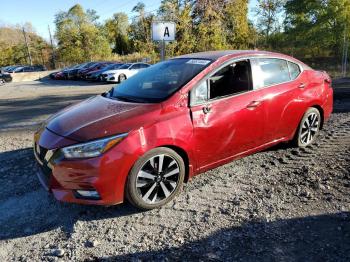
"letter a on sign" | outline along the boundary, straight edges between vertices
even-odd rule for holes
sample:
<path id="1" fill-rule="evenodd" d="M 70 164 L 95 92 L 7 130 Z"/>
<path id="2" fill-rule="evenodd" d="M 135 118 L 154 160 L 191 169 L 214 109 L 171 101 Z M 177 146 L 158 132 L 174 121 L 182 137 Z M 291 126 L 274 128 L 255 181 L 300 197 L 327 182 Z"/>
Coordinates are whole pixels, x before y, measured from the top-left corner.
<path id="1" fill-rule="evenodd" d="M 174 41 L 176 32 L 175 31 L 175 23 L 173 22 L 153 22 L 152 25 L 152 39 L 155 41 Z"/>
<path id="2" fill-rule="evenodd" d="M 164 36 L 164 37 L 168 36 L 166 37 L 170 37 L 169 31 L 168 27 L 165 27 Z"/>

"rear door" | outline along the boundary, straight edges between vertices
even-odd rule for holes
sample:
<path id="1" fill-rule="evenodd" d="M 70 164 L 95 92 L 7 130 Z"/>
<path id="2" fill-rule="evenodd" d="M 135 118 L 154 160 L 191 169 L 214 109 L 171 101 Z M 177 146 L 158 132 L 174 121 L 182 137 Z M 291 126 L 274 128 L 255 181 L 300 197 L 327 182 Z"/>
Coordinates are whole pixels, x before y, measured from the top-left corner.
<path id="1" fill-rule="evenodd" d="M 261 90 L 254 91 L 252 82 L 250 60 L 233 61 L 226 64 L 196 86 L 191 92 L 191 108 L 194 130 L 194 137 L 196 144 L 196 154 L 198 166 L 203 170 L 207 169 L 219 162 L 246 151 L 255 147 L 261 144 L 264 132 L 264 105 L 260 102 Z"/>
<path id="2" fill-rule="evenodd" d="M 304 110 L 304 101 L 300 97 L 304 89 L 307 88 L 307 75 L 302 73 L 301 67 L 297 64 L 293 62 L 278 58 L 259 58 L 253 60 L 253 76 L 257 89 L 261 89 L 264 90 L 264 98 L 263 98 L 266 110 L 266 114 L 265 139 L 267 143 L 282 138 L 289 137 L 295 130 L 299 122 Z"/>

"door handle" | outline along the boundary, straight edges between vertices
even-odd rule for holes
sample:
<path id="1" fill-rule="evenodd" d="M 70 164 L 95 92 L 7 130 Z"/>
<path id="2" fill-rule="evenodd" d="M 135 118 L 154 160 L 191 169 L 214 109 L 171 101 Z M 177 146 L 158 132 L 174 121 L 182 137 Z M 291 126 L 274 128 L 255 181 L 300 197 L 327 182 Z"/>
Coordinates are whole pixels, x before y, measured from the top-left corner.
<path id="1" fill-rule="evenodd" d="M 209 106 L 205 106 L 204 108 L 203 106 L 203 113 L 206 114 L 210 113 L 211 112 L 211 108 Z"/>
<path id="2" fill-rule="evenodd" d="M 300 83 L 298 87 L 299 88 L 303 89 L 304 88 L 306 87 L 305 83 Z"/>
<path id="3" fill-rule="evenodd" d="M 262 102 L 260 101 L 254 101 L 250 102 L 247 106 L 247 109 L 253 110 L 254 109 L 261 105 Z"/>

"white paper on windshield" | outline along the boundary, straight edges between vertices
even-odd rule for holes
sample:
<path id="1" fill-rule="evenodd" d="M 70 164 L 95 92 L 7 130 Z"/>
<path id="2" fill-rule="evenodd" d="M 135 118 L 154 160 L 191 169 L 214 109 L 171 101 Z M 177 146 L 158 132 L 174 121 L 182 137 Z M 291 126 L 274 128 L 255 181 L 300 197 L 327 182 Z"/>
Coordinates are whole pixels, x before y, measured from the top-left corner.
<path id="1" fill-rule="evenodd" d="M 190 60 L 185 63 L 187 64 L 191 64 L 202 65 L 206 65 L 211 62 L 210 61 L 210 60 L 193 59 L 192 59 L 190 59 Z"/>

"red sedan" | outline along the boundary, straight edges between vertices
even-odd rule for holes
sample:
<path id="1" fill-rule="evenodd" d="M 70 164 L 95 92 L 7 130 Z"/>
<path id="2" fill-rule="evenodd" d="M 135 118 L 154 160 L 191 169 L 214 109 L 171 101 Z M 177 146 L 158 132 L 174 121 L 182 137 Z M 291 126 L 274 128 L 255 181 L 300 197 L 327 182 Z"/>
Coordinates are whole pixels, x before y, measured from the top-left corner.
<path id="1" fill-rule="evenodd" d="M 173 199 L 181 189 L 182 185 L 195 175 L 282 142 L 293 141 L 297 147 L 305 147 L 313 142 L 325 122 L 331 115 L 333 104 L 333 94 L 330 77 L 324 72 L 314 70 L 303 63 L 289 56 L 275 53 L 255 51 L 220 51 L 198 53 L 181 56 L 159 63 L 148 68 L 107 92 L 67 108 L 48 119 L 36 133 L 34 151 L 38 164 L 38 176 L 44 187 L 51 191 L 58 200 L 77 203 L 111 205 L 123 202 L 125 198 L 140 209 L 149 209 L 161 206 Z"/>

